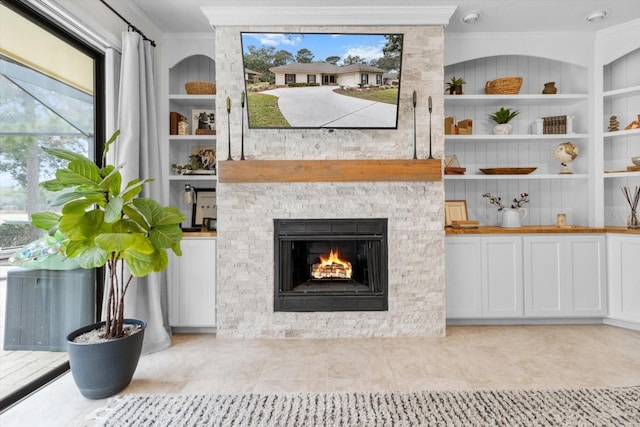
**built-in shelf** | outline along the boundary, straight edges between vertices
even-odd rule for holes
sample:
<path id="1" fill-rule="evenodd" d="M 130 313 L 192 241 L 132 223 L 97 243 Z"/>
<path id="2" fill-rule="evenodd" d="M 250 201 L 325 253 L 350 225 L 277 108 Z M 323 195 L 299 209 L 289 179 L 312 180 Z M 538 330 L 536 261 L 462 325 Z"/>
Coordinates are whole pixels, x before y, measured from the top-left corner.
<path id="1" fill-rule="evenodd" d="M 171 135 L 169 138 L 170 141 L 188 141 L 201 140 L 206 142 L 210 142 L 216 139 L 216 135 Z"/>
<path id="2" fill-rule="evenodd" d="M 170 175 L 169 178 L 170 181 L 213 181 L 217 180 L 217 175 Z"/>
<path id="3" fill-rule="evenodd" d="M 481 140 L 502 141 L 525 140 L 551 140 L 582 139 L 588 138 L 588 134 L 581 134 L 534 134 L 490 135 L 445 135 L 445 141 L 468 141 Z"/>
<path id="4" fill-rule="evenodd" d="M 442 181 L 442 159 L 392 160 L 384 160 L 262 160 L 218 161 L 218 180 L 222 183 L 298 182 L 371 182 L 400 181 Z"/>
<path id="5" fill-rule="evenodd" d="M 506 104 L 512 106 L 552 105 L 569 105 L 580 101 L 584 101 L 588 99 L 588 94 L 568 94 L 546 95 L 539 94 L 507 95 L 486 95 L 474 94 L 470 95 L 444 95 L 445 104 L 454 105 L 458 103 L 466 105 L 504 106 Z"/>
<path id="6" fill-rule="evenodd" d="M 606 179 L 615 178 L 619 178 L 636 177 L 640 178 L 640 172 L 630 171 L 626 171 L 628 172 L 605 172 L 604 174 L 604 178 Z"/>
<path id="7" fill-rule="evenodd" d="M 215 105 L 216 95 L 193 95 L 175 94 L 173 95 L 169 95 L 168 98 L 170 102 L 181 105 L 199 107 L 210 109 L 212 105 Z"/>
<path id="8" fill-rule="evenodd" d="M 588 174 L 539 174 L 497 175 L 475 174 L 471 174 L 469 175 L 445 175 L 444 180 L 504 180 L 505 178 L 511 180 L 555 180 L 578 179 L 588 179 Z"/>
<path id="9" fill-rule="evenodd" d="M 638 86 L 633 86 L 604 92 L 603 97 L 608 100 L 619 98 L 624 98 L 635 93 L 640 94 L 640 85 L 636 85 Z"/>
<path id="10" fill-rule="evenodd" d="M 640 128 L 638 129 L 622 130 L 611 132 L 605 132 L 603 135 L 604 138 L 609 138 L 621 136 L 627 136 L 640 134 Z"/>

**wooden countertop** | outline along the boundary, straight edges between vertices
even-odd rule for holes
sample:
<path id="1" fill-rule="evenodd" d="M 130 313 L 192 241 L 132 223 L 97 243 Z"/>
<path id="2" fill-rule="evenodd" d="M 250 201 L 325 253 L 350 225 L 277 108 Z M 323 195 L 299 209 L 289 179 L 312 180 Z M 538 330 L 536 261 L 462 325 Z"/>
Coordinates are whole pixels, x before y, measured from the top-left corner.
<path id="1" fill-rule="evenodd" d="M 571 233 L 608 233 L 631 234 L 640 235 L 640 230 L 631 230 L 625 227 L 621 227 L 607 226 L 603 227 L 573 226 L 568 226 L 562 227 L 554 225 L 537 225 L 535 226 L 523 226 L 519 228 L 505 228 L 497 226 L 481 226 L 477 228 L 472 228 L 456 229 L 449 227 L 444 228 L 446 235 L 465 235 L 488 234 L 531 234 L 554 233 L 562 234 Z"/>

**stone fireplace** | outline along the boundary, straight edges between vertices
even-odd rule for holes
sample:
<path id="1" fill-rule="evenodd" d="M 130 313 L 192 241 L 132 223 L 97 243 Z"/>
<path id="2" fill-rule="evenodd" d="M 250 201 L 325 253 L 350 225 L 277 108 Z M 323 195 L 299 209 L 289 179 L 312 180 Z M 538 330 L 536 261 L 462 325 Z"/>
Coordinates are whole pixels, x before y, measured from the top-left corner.
<path id="1" fill-rule="evenodd" d="M 387 219 L 275 219 L 274 224 L 274 310 L 294 312 L 331 311 L 383 311 L 388 309 L 387 288 Z"/>
<path id="2" fill-rule="evenodd" d="M 432 181 L 384 179 L 385 169 L 381 168 L 376 180 L 345 180 L 341 182 L 322 182 L 298 179 L 285 182 L 231 182 L 223 180 L 221 167 L 218 185 L 217 290 L 217 337 L 222 338 L 279 338 L 292 337 L 321 338 L 350 337 L 443 336 L 445 332 L 444 231 L 444 183 L 440 180 Z M 439 26 L 304 26 L 306 32 L 404 33 L 404 40 L 398 130 L 338 130 L 284 129 L 274 130 L 247 129 L 245 119 L 244 142 L 245 164 L 250 165 L 252 161 L 406 159 L 412 159 L 414 138 L 412 95 L 414 89 L 418 94 L 416 131 L 418 159 L 428 157 L 429 121 L 426 98 L 432 95 L 434 107 L 432 119 L 433 155 L 438 158 L 444 157 L 443 134 L 443 28 Z M 278 311 L 274 287 L 279 259 L 276 254 L 277 220 L 351 220 L 355 218 L 365 220 L 384 219 L 386 226 L 386 308 L 378 310 L 348 310 Z M 227 112 L 223 101 L 228 96 L 236 101 L 244 89 L 240 31 L 257 31 L 248 27 L 217 26 L 216 31 L 216 72 L 217 98 L 216 117 L 225 118 L 218 121 L 218 159 L 227 159 Z M 234 102 L 230 116 L 230 138 L 233 163 L 239 165 L 241 109 Z M 296 32 L 303 28 L 292 26 L 269 26 L 259 29 L 266 32 Z M 305 248 L 311 252 L 320 252 L 319 247 Z"/>

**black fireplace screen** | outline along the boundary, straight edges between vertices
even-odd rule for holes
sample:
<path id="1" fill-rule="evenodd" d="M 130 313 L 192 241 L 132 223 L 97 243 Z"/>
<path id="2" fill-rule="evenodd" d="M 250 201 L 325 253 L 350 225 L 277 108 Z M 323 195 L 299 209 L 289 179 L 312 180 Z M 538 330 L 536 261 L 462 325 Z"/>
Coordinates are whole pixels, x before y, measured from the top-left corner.
<path id="1" fill-rule="evenodd" d="M 276 311 L 352 311 L 387 310 L 387 219 L 293 220 L 277 219 L 275 223 L 275 292 L 274 307 Z"/>

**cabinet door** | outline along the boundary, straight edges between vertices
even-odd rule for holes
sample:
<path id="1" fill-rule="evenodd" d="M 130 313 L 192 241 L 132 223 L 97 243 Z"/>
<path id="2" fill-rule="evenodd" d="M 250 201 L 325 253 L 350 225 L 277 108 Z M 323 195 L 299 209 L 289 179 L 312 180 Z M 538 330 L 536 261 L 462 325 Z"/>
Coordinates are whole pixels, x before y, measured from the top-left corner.
<path id="1" fill-rule="evenodd" d="M 462 237 L 456 236 L 446 238 L 446 294 L 447 318 L 479 318 L 482 314 L 481 287 L 481 239 L 477 237 Z"/>
<path id="2" fill-rule="evenodd" d="M 482 237 L 482 262 L 484 269 L 482 276 L 482 315 L 486 318 L 521 317 L 523 313 L 523 279 L 522 256 L 522 240 L 520 236 L 495 236 L 495 237 Z"/>
<path id="3" fill-rule="evenodd" d="M 170 320 L 171 326 L 184 327 L 214 327 L 216 320 L 216 240 L 209 238 L 198 238 L 196 239 L 183 239 L 181 244 L 183 255 L 179 257 L 173 255 L 171 261 L 171 281 L 169 285 L 170 291 Z"/>
<path id="4" fill-rule="evenodd" d="M 556 235 L 546 236 L 523 236 L 524 270 L 524 312 L 526 316 L 541 317 L 554 317 L 563 315 L 564 299 L 564 280 L 562 272 L 563 268 L 562 251 L 562 237 Z"/>
<path id="5" fill-rule="evenodd" d="M 601 316 L 607 314 L 607 298 L 605 276 L 605 235 L 569 235 L 564 238 L 566 243 L 566 257 L 563 265 L 566 269 L 566 288 L 567 303 L 566 314 L 570 316 Z M 640 255 L 635 260 L 636 264 L 640 259 Z"/>
<path id="6" fill-rule="evenodd" d="M 608 265 L 609 311 L 609 317 L 619 320 L 640 322 L 640 236 L 607 235 Z"/>

